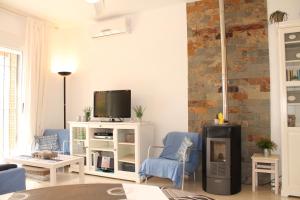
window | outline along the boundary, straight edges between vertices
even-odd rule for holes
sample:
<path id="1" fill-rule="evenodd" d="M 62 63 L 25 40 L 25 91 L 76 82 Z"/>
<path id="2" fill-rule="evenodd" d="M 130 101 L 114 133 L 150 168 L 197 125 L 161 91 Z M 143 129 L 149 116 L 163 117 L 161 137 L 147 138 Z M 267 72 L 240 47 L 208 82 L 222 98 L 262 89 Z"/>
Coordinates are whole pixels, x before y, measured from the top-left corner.
<path id="1" fill-rule="evenodd" d="M 20 77 L 21 53 L 16 51 L 0 47 L 0 158 L 8 154 L 13 150 L 15 146 L 17 141 L 18 115 L 19 106 L 18 105 L 18 100 Z"/>

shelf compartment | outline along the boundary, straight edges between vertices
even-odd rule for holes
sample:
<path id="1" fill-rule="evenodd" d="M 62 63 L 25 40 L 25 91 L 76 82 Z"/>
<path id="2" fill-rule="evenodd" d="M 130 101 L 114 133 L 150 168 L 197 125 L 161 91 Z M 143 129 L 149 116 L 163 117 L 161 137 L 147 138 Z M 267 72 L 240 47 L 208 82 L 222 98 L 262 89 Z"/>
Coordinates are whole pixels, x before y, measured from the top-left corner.
<path id="1" fill-rule="evenodd" d="M 125 145 L 134 146 L 135 144 L 136 143 L 126 142 L 120 142 L 117 144 L 121 145 Z"/>
<path id="2" fill-rule="evenodd" d="M 295 43 L 297 44 L 298 42 L 300 45 L 300 40 L 297 40 L 293 41 L 285 42 L 286 45 L 292 44 L 296 44 Z"/>
<path id="3" fill-rule="evenodd" d="M 75 142 L 85 142 L 87 140 L 85 139 L 74 139 Z"/>
<path id="4" fill-rule="evenodd" d="M 73 154 L 75 156 L 82 157 L 86 157 L 86 154 L 75 154 L 77 153 Z"/>
<path id="5" fill-rule="evenodd" d="M 121 162 L 135 164 L 135 156 L 133 154 L 129 154 L 127 155 L 122 157 L 117 161 Z"/>
<path id="6" fill-rule="evenodd" d="M 113 139 L 102 139 L 92 138 L 91 141 L 102 142 L 113 142 Z"/>
<path id="7" fill-rule="evenodd" d="M 284 35 L 284 39 L 286 44 L 291 43 L 295 43 L 300 42 L 300 32 L 293 32 L 291 33 L 285 33 Z"/>
<path id="8" fill-rule="evenodd" d="M 90 148 L 92 152 L 93 151 L 101 151 L 114 152 L 115 150 L 111 148 Z"/>
<path id="9" fill-rule="evenodd" d="M 90 138 L 97 139 L 102 140 L 100 139 L 107 140 L 113 140 L 113 130 L 115 129 L 109 128 L 90 128 L 89 133 L 90 131 Z M 104 137 L 107 137 L 105 138 L 95 138 L 95 134 L 98 134 Z"/>
<path id="10" fill-rule="evenodd" d="M 286 63 L 299 63 L 300 65 L 300 59 L 297 59 L 293 60 L 286 60 Z M 300 67 L 300 66 L 299 65 L 299 67 Z"/>
<path id="11" fill-rule="evenodd" d="M 73 140 L 85 140 L 86 138 L 86 132 L 87 132 L 85 127 L 73 127 L 72 130 Z"/>
<path id="12" fill-rule="evenodd" d="M 292 81 L 286 81 L 285 85 L 288 87 L 289 87 L 292 86 L 290 87 L 300 86 L 300 80 L 296 80 L 298 81 L 294 80 Z"/>
<path id="13" fill-rule="evenodd" d="M 300 88 L 299 86 L 297 87 L 287 87 L 287 111 L 288 127 L 299 127 L 300 125 Z"/>
<path id="14" fill-rule="evenodd" d="M 135 143 L 135 130 L 133 129 L 118 129 L 118 143 Z"/>
<path id="15" fill-rule="evenodd" d="M 119 171 L 134 173 L 136 171 L 136 167 L 134 163 L 123 162 L 119 162 Z"/>

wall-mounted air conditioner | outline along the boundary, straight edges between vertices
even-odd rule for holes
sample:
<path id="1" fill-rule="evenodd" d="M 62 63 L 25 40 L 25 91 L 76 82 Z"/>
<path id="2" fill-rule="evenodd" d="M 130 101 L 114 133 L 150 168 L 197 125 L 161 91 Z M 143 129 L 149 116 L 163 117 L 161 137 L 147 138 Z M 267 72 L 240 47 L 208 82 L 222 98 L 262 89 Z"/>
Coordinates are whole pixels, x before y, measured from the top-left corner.
<path id="1" fill-rule="evenodd" d="M 92 38 L 96 38 L 108 36 L 122 34 L 131 32 L 130 31 L 130 22 L 129 18 L 125 17 L 120 17 L 118 18 L 114 18 L 106 20 L 102 20 L 93 24 L 90 29 L 91 31 L 91 36 Z"/>

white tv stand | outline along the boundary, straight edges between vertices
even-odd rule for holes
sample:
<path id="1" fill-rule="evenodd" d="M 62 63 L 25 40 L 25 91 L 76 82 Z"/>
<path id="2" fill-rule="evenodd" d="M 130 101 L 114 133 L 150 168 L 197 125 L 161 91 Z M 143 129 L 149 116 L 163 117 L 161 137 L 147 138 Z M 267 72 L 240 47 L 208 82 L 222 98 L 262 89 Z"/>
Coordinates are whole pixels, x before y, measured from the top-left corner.
<path id="1" fill-rule="evenodd" d="M 85 158 L 85 163 L 84 172 L 88 174 L 134 181 L 140 182 L 139 174 L 138 173 L 142 162 L 146 159 L 148 146 L 153 143 L 154 129 L 150 123 L 144 122 L 69 122 L 70 128 L 70 149 L 71 155 L 83 157 Z M 109 154 L 114 157 L 114 172 L 106 172 L 100 171 L 97 167 L 97 155 L 100 153 Z M 94 137 L 94 132 L 104 132 L 102 131 L 113 132 L 113 139 L 98 139 Z M 71 171 L 78 171 L 78 166 L 71 166 Z"/>

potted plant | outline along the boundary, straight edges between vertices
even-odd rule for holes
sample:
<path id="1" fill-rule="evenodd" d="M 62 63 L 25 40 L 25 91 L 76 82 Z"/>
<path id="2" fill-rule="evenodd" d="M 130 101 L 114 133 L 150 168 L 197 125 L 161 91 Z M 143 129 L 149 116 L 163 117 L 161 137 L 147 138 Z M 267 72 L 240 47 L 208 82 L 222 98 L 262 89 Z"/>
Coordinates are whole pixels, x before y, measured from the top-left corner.
<path id="1" fill-rule="evenodd" d="M 277 146 L 274 142 L 267 138 L 263 138 L 259 140 L 256 144 L 259 148 L 263 150 L 264 154 L 264 156 L 268 157 L 269 156 L 270 156 L 272 150 L 276 150 Z"/>
<path id="2" fill-rule="evenodd" d="M 84 109 L 84 113 L 85 121 L 87 122 L 91 120 L 91 117 L 92 107 L 89 106 Z"/>
<path id="3" fill-rule="evenodd" d="M 145 108 L 144 108 L 140 105 L 136 106 L 133 108 L 133 109 L 135 113 L 136 117 L 138 120 L 138 121 L 142 121 L 143 114 L 145 110 Z"/>
<path id="4" fill-rule="evenodd" d="M 283 12 L 278 10 L 274 12 L 270 15 L 269 20 L 271 24 L 276 23 L 282 22 L 287 20 L 288 14 L 285 12 Z"/>

